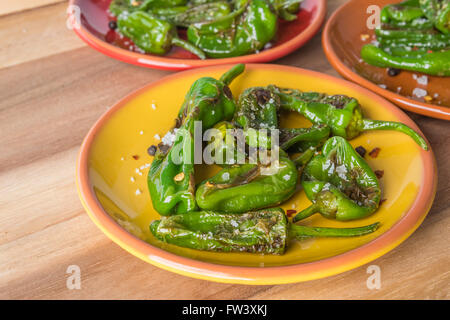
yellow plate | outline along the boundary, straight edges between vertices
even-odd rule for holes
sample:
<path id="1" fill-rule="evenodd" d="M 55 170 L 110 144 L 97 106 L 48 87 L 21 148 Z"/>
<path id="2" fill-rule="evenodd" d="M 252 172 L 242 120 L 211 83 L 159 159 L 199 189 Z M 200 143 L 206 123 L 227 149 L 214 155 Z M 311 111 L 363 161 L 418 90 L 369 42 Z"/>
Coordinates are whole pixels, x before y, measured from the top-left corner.
<path id="1" fill-rule="evenodd" d="M 79 156 L 77 170 L 77 185 L 81 200 L 90 217 L 107 236 L 134 255 L 156 266 L 188 276 L 222 282 L 253 284 L 277 284 L 303 281 L 320 278 L 346 271 L 366 263 L 388 252 L 405 240 L 422 222 L 431 206 L 436 190 L 436 167 L 432 151 L 424 152 L 406 135 L 390 131 L 367 132 L 350 142 L 355 147 L 361 145 L 369 151 L 378 146 L 382 149 L 377 158 L 365 157 L 374 170 L 384 170 L 384 177 L 380 179 L 384 201 L 377 212 L 368 218 L 351 222 L 337 222 L 315 215 L 303 221 L 305 225 L 337 227 L 351 227 L 365 225 L 380 221 L 382 226 L 374 233 L 366 236 L 346 239 L 324 238 L 291 243 L 285 255 L 279 256 L 242 253 L 213 253 L 181 248 L 158 241 L 151 234 L 148 227 L 151 221 L 159 218 L 158 213 L 153 209 L 147 189 L 146 177 L 152 157 L 147 154 L 147 147 L 159 143 L 159 139 L 173 126 L 176 115 L 191 84 L 201 76 L 218 77 L 231 66 L 218 66 L 177 73 L 150 84 L 124 98 L 104 114 L 91 129 L 84 141 Z M 326 75 L 293 67 L 255 64 L 247 66 L 246 72 L 232 83 L 231 90 L 236 98 L 246 87 L 272 85 L 337 94 L 344 94 L 357 98 L 361 103 L 365 116 L 372 119 L 400 121 L 420 132 L 416 125 L 404 113 L 382 98 L 352 83 Z M 281 206 L 285 209 L 301 210 L 311 204 L 301 191 Z M 307 120 L 296 114 L 286 114 L 281 125 L 293 127 L 304 127 L 310 125 Z M 196 168 L 197 182 L 209 176 L 218 169 L 199 164 Z"/>

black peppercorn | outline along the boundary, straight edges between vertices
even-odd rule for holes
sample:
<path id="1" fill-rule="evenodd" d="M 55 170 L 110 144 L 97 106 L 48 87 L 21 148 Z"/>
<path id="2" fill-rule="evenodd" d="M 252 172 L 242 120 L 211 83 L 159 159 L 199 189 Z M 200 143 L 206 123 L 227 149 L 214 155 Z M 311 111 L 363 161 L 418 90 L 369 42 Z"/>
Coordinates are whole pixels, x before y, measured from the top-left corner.
<path id="1" fill-rule="evenodd" d="M 147 150 L 147 151 L 150 156 L 154 156 L 156 154 L 157 148 L 155 145 L 150 146 Z"/>
<path id="2" fill-rule="evenodd" d="M 360 146 L 359 145 L 356 149 L 355 147 L 355 151 L 363 158 L 364 158 L 366 153 L 366 149 L 364 147 Z"/>
<path id="3" fill-rule="evenodd" d="M 111 30 L 115 30 L 117 28 L 117 24 L 116 21 L 112 20 L 113 21 L 109 21 L 108 25 Z"/>
<path id="4" fill-rule="evenodd" d="M 392 68 L 388 68 L 387 72 L 389 76 L 393 77 L 398 75 L 401 71 L 400 69 Z"/>

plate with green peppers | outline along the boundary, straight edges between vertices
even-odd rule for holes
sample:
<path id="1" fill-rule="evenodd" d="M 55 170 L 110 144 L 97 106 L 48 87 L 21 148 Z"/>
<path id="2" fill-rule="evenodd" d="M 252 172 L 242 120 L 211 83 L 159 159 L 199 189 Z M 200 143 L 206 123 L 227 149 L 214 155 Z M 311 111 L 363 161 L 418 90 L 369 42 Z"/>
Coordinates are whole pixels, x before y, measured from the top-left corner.
<path id="1" fill-rule="evenodd" d="M 367 0 L 352 0 L 342 6 L 330 17 L 324 29 L 322 41 L 327 58 L 334 68 L 343 76 L 383 96 L 406 110 L 432 117 L 450 120 L 450 0 L 382 0 L 375 3 Z"/>
<path id="2" fill-rule="evenodd" d="M 77 185 L 81 201 L 92 220 L 112 240 L 134 255 L 156 266 L 187 276 L 221 282 L 253 284 L 275 284 L 305 281 L 329 276 L 363 265 L 390 251 L 411 235 L 422 222 L 431 206 L 436 189 L 436 167 L 431 147 L 413 121 L 386 100 L 352 83 L 316 72 L 281 65 L 239 64 L 190 70 L 165 77 L 130 94 L 108 110 L 91 129 L 83 142 L 77 164 Z"/>
<path id="3" fill-rule="evenodd" d="M 104 0 L 100 1 L 86 0 L 71 0 L 68 9 L 69 21 L 77 35 L 93 48 L 107 55 L 119 60 L 141 66 L 169 70 L 179 70 L 232 63 L 251 63 L 272 61 L 288 54 L 302 46 L 317 33 L 325 18 L 326 12 L 326 0 Z"/>

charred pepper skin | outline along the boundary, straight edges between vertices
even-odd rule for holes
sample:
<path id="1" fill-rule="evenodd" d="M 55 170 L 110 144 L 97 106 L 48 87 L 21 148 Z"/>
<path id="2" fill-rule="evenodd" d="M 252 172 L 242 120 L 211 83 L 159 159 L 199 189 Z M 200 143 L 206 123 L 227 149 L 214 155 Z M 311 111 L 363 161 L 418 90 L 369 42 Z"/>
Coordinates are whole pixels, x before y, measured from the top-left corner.
<path id="1" fill-rule="evenodd" d="M 122 13 L 118 15 L 117 22 L 118 28 L 122 34 L 131 39 L 135 45 L 146 52 L 161 55 L 166 54 L 173 45 L 181 47 L 186 50 L 191 52 L 196 55 L 201 59 L 205 58 L 204 54 L 201 50 L 190 43 L 180 39 L 177 36 L 175 26 L 168 22 L 160 19 L 153 15 L 142 11 L 135 11 L 131 13 Z"/>
<path id="2" fill-rule="evenodd" d="M 288 199 L 294 194 L 296 188 L 298 177 L 298 172 L 295 164 L 288 158 L 280 155 L 279 160 L 272 164 L 272 169 L 259 163 L 255 164 L 248 163 L 240 165 L 232 165 L 224 168 L 211 178 L 204 181 L 198 186 L 196 193 L 196 201 L 199 207 L 204 210 L 215 210 L 228 213 L 241 213 L 257 209 L 265 208 L 279 204 Z M 263 172 L 264 168 L 267 172 Z"/>
<path id="3" fill-rule="evenodd" d="M 254 0 L 248 1 L 240 0 L 235 3 L 235 10 L 227 16 L 208 23 L 190 25 L 187 32 L 188 40 L 193 44 L 203 50 L 208 57 L 213 58 L 224 58 L 244 55 L 256 52 L 264 48 L 265 45 L 274 38 L 277 30 L 277 16 L 270 5 L 267 0 Z"/>
<path id="4" fill-rule="evenodd" d="M 424 53 L 417 57 L 400 57 L 392 55 L 373 45 L 365 45 L 361 51 L 361 56 L 363 60 L 372 65 L 380 67 L 391 67 L 413 71 L 417 71 L 431 75 L 442 76 L 450 76 L 450 50 L 433 52 L 431 53 Z"/>
<path id="5" fill-rule="evenodd" d="M 314 204 L 297 214 L 294 218 L 294 222 L 304 219 L 317 212 L 327 218 L 342 221 L 354 220 L 366 217 L 370 215 L 376 211 L 379 205 L 381 193 L 377 177 L 370 167 L 344 138 L 340 137 L 332 137 L 325 144 L 322 149 L 322 153 L 317 155 L 305 166 L 302 176 L 302 186 L 307 196 Z"/>
<path id="6" fill-rule="evenodd" d="M 356 99 L 342 95 L 328 95 L 320 93 L 310 92 L 300 92 L 299 90 L 285 89 L 278 88 L 278 92 L 281 102 L 281 107 L 286 110 L 298 112 L 304 116 L 314 124 L 324 124 L 330 127 L 332 136 L 340 136 L 350 140 L 360 135 L 362 132 L 370 130 L 392 130 L 401 132 L 409 136 L 424 150 L 428 150 L 428 146 L 425 140 L 417 133 L 403 123 L 377 120 L 372 120 L 363 118 L 361 107 L 359 103 Z"/>
<path id="7" fill-rule="evenodd" d="M 291 239 L 303 240 L 314 237 L 351 237 L 369 234 L 377 230 L 379 223 L 357 228 L 317 228 L 294 225 L 289 223 L 284 212 L 281 208 L 273 208 L 256 211 L 240 214 L 227 214 L 210 211 L 198 211 L 185 214 L 162 218 L 151 223 L 150 228 L 152 234 L 161 241 L 178 246 L 199 250 L 221 252 L 240 252 L 274 254 L 280 255 L 285 253 Z"/>
<path id="8" fill-rule="evenodd" d="M 232 118 L 235 108 L 235 101 L 227 89 L 232 80 L 245 70 L 243 65 L 237 65 L 222 76 L 221 81 L 208 77 L 198 79 L 192 86 L 185 99 L 178 120 L 181 125 L 176 132 L 173 146 L 165 146 L 166 151 L 160 146 L 151 165 L 148 176 L 148 186 L 154 209 L 162 215 L 191 212 L 197 208 L 195 200 L 194 161 L 194 121 L 202 121 L 203 127 L 209 128 L 218 122 Z"/>

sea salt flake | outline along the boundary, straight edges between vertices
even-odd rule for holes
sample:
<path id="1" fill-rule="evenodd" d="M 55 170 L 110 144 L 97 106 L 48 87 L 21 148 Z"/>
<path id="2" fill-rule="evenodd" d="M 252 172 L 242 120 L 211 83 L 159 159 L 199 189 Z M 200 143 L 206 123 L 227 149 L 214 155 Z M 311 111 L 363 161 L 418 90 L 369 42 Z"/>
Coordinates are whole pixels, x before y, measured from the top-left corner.
<path id="1" fill-rule="evenodd" d="M 415 96 L 419 98 L 422 98 L 426 96 L 427 95 L 427 91 L 421 88 L 414 88 L 413 92 L 411 93 Z"/>
<path id="2" fill-rule="evenodd" d="M 154 137 L 155 139 L 160 140 L 161 140 L 161 138 L 159 134 L 155 134 Z"/>
<path id="3" fill-rule="evenodd" d="M 427 85 L 428 83 L 428 77 L 426 75 L 422 75 L 422 76 L 416 78 L 417 83 L 423 85 Z"/>

